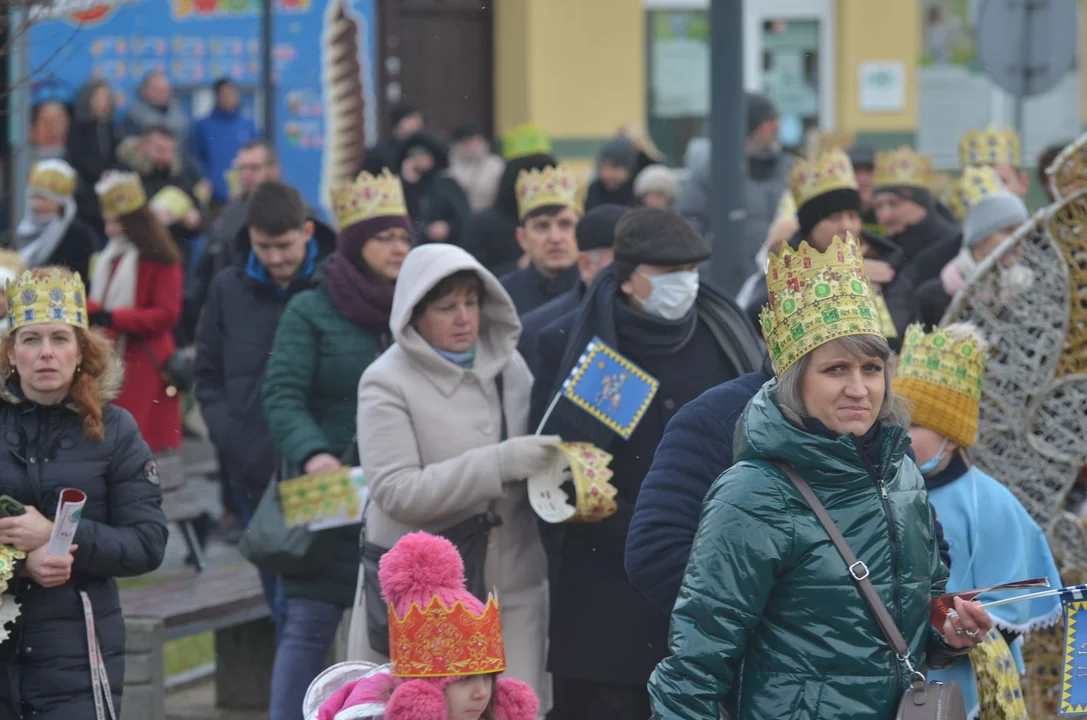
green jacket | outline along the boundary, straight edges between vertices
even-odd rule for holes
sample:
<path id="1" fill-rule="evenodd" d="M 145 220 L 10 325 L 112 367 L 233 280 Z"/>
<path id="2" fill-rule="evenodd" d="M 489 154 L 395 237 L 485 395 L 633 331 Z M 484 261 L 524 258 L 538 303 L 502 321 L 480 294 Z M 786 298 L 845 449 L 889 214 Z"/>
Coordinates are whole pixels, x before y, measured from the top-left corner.
<path id="1" fill-rule="evenodd" d="M 355 438 L 358 383 L 363 371 L 382 352 L 382 339 L 378 333 L 364 331 L 335 310 L 323 284 L 312 290 L 301 292 L 290 300 L 279 322 L 266 370 L 262 398 L 269 429 L 278 450 L 293 467 L 301 468 L 308 459 L 323 452 L 342 458 Z M 359 524 L 321 532 L 314 550 L 314 569 L 305 575 L 284 577 L 284 595 L 327 602 L 348 608 L 353 602 L 357 579 Z"/>
<path id="2" fill-rule="evenodd" d="M 845 718 L 892 719 L 908 675 L 890 649 L 841 558 L 812 511 L 774 461 L 791 463 L 813 488 L 859 558 L 868 565 L 871 580 L 908 641 L 915 666 L 923 667 L 927 660 L 947 664 L 951 652 L 929 623 L 929 600 L 942 593 L 949 574 L 938 554 L 934 524 L 921 474 L 905 455 L 910 442 L 904 427 L 895 427 L 885 432 L 877 477 L 850 434 L 834 440 L 796 428 L 777 410 L 771 383 L 752 400 L 736 432 L 736 464 L 716 481 L 705 500 L 700 525 L 672 619 L 670 656 L 659 664 L 648 683 L 657 720 L 716 720 L 724 706 L 733 720 Z"/>

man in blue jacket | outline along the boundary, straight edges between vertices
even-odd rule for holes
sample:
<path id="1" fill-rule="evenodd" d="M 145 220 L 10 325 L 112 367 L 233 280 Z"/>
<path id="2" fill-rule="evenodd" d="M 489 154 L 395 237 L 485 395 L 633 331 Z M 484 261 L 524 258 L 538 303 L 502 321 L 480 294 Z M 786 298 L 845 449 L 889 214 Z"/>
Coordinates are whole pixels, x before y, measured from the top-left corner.
<path id="1" fill-rule="evenodd" d="M 229 199 L 229 190 L 226 175 L 239 151 L 245 144 L 257 138 L 258 134 L 253 120 L 241 111 L 238 87 L 226 78 L 216 81 L 213 87 L 217 104 L 210 114 L 195 123 L 192 129 L 192 145 L 193 153 L 200 166 L 202 176 L 210 181 L 212 186 L 212 201 L 215 207 L 223 206 Z"/>

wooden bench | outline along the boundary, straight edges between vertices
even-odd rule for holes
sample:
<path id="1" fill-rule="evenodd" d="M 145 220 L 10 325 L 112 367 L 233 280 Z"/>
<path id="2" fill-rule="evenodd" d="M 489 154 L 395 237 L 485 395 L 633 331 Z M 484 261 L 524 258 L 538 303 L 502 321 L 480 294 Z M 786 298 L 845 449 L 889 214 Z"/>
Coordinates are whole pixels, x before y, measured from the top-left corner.
<path id="1" fill-rule="evenodd" d="M 122 591 L 121 601 L 126 627 L 126 665 L 121 720 L 165 720 L 165 683 L 162 646 L 167 641 L 212 631 L 215 638 L 215 678 L 218 707 L 237 710 L 266 710 L 275 651 L 274 631 L 256 570 L 246 564 L 212 569 L 189 577 Z"/>

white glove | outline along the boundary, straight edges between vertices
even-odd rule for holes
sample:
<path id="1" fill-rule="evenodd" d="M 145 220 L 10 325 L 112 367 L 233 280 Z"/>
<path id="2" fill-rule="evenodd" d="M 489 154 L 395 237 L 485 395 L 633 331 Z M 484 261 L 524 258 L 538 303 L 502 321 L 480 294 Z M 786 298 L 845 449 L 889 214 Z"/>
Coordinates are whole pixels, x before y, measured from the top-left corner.
<path id="1" fill-rule="evenodd" d="M 528 435 L 508 439 L 502 442 L 498 446 L 500 476 L 503 482 L 519 481 L 547 470 L 554 461 L 558 451 L 557 446 L 562 440 L 559 436 L 544 436 Z"/>

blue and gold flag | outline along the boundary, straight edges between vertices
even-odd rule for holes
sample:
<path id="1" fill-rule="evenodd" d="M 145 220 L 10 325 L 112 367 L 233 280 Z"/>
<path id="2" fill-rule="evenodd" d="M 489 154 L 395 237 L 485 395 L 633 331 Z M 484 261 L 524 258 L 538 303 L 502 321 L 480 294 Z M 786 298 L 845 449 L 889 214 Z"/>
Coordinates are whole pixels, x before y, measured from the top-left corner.
<path id="1" fill-rule="evenodd" d="M 563 393 L 570 400 L 625 439 L 629 438 L 647 410 L 659 387 L 660 382 L 595 336 L 588 345 L 563 386 Z"/>
<path id="2" fill-rule="evenodd" d="M 1065 628 L 1065 647 L 1061 699 L 1059 706 L 1059 715 L 1075 715 L 1087 713 L 1087 630 L 1080 632 L 1080 624 L 1087 623 L 1087 586 L 1081 585 L 1062 589 L 1060 595 L 1064 610 Z"/>

